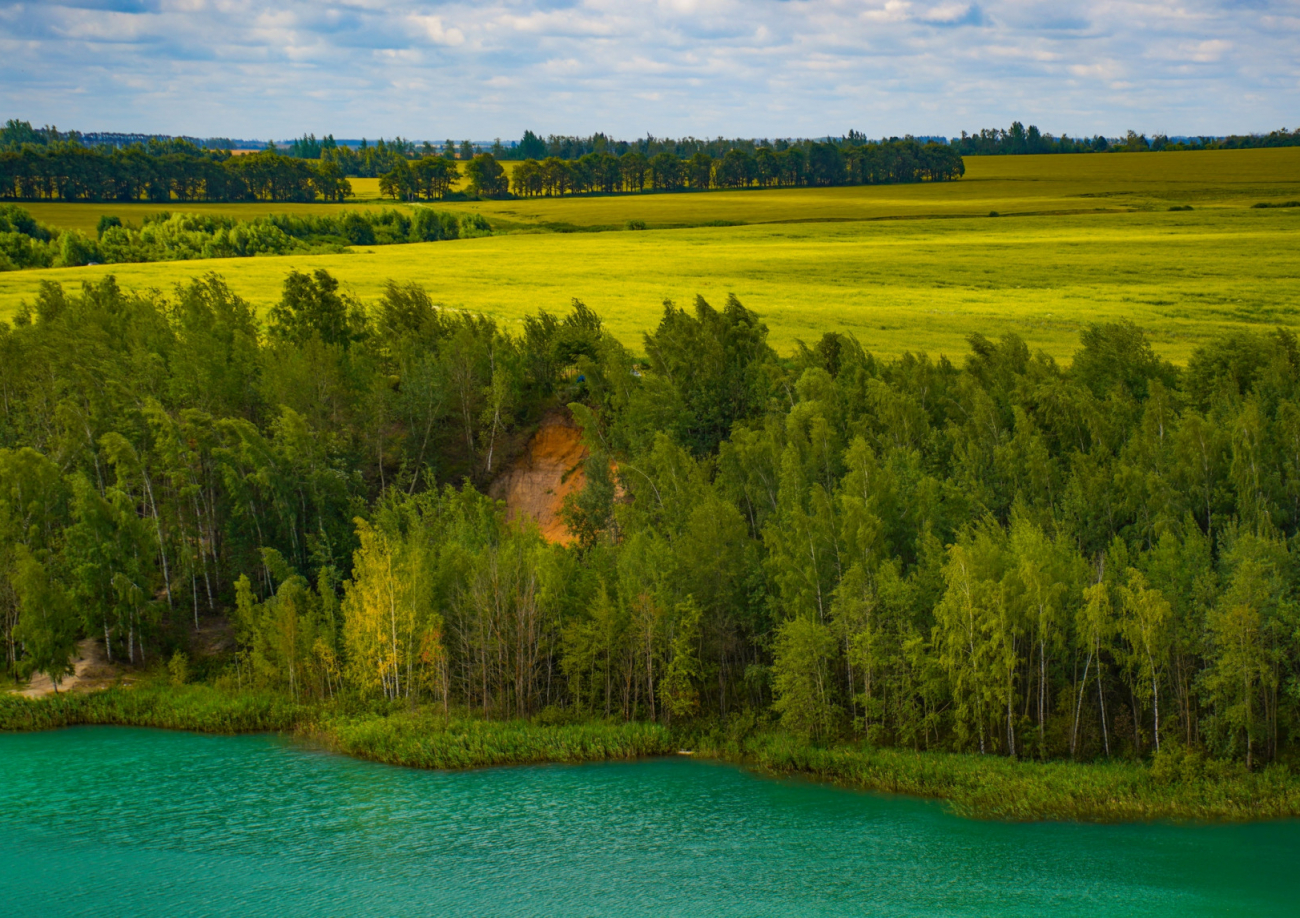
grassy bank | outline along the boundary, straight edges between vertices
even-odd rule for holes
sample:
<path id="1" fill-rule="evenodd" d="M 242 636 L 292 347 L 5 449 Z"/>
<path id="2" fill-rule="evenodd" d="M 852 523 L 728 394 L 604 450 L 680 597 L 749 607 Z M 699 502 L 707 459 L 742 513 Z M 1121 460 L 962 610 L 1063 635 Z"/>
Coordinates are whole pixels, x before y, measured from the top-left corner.
<path id="1" fill-rule="evenodd" d="M 421 711 L 366 706 L 300 705 L 273 693 L 230 693 L 200 685 L 177 687 L 154 684 L 131 689 L 115 688 L 88 694 L 67 693 L 38 700 L 0 694 L 0 732 L 20 732 L 83 725 L 138 726 L 212 733 L 282 732 L 294 734 L 337 752 L 372 761 L 410 767 L 452 769 L 546 762 L 588 762 L 666 754 L 674 749 L 668 730 L 652 723 L 610 724 L 602 722 L 550 725 L 519 720 L 493 721 Z"/>
<path id="2" fill-rule="evenodd" d="M 1251 772 L 1238 763 L 1219 762 L 1176 751 L 1163 754 L 1152 765 L 1119 761 L 1088 763 L 1014 761 L 995 756 L 905 751 L 852 745 L 818 746 L 778 732 L 759 732 L 742 740 L 670 730 L 658 724 L 590 722 L 553 724 L 520 720 L 493 721 L 432 711 L 368 706 L 300 705 L 273 693 L 229 693 L 205 686 L 144 685 L 133 689 L 115 688 L 91 694 L 65 694 L 38 700 L 0 694 L 0 731 L 31 731 L 78 725 L 140 726 L 214 733 L 277 732 L 293 734 L 335 752 L 372 761 L 407 767 L 453 769 L 549 762 L 591 762 L 670 754 L 687 745 L 699 755 L 728 760 L 774 775 L 800 775 L 856 788 L 941 799 L 959 816 L 1006 820 L 1144 821 L 1161 819 L 1230 821 L 1300 817 L 1300 780 L 1282 765 Z"/>
<path id="3" fill-rule="evenodd" d="M 0 695 L 0 732 L 22 732 L 82 725 L 109 725 L 149 727 L 210 733 L 285 732 L 294 730 L 313 719 L 314 709 L 294 703 L 281 695 L 265 692 L 228 693 L 203 685 L 177 687 L 147 684 L 134 688 L 116 687 L 93 693 L 64 693 L 39 699 L 30 699 L 12 695 Z"/>
<path id="4" fill-rule="evenodd" d="M 487 721 L 420 712 L 396 712 L 388 716 L 342 716 L 326 718 L 312 736 L 334 751 L 368 760 L 410 767 L 449 769 L 546 762 L 587 762 L 626 759 L 667 754 L 675 750 L 669 730 L 659 725 L 643 723 L 615 724 L 600 722 L 560 725 L 545 725 L 522 721 Z"/>
<path id="5" fill-rule="evenodd" d="M 1156 820 L 1235 821 L 1300 817 L 1300 780 L 1281 765 L 1250 772 L 1238 763 L 1207 760 L 1196 754 L 1165 753 L 1152 764 L 1115 761 L 1089 763 L 1017 761 L 998 756 L 910 751 L 846 745 L 823 748 L 777 733 L 761 733 L 743 741 L 699 742 L 697 752 L 742 763 L 772 774 L 803 775 L 852 787 L 945 800 L 953 812 L 966 817 L 1005 820 L 1151 821 Z"/>

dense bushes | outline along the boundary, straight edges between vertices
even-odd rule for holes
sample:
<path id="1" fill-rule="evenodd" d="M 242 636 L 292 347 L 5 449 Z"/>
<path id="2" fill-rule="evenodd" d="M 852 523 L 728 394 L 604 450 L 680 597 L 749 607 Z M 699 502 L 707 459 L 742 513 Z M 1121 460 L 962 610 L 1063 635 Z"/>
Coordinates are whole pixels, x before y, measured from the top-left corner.
<path id="1" fill-rule="evenodd" d="M 118 218 L 101 218 L 98 239 L 90 239 L 77 231 L 53 229 L 39 224 L 25 211 L 15 205 L 0 206 L 0 270 L 39 267 L 237 257 L 335 250 L 348 245 L 384 245 L 490 235 L 491 230 L 485 219 L 475 214 L 457 215 L 419 207 L 408 210 L 360 211 L 318 215 L 273 215 L 244 219 L 208 214 L 162 212 L 145 218 L 139 228 L 123 225 Z"/>

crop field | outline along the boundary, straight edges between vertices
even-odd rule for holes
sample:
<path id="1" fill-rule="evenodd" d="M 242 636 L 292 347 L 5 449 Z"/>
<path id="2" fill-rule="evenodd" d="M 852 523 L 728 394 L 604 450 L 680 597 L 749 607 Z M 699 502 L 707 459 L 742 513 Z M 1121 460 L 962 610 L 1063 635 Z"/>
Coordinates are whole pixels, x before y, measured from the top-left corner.
<path id="1" fill-rule="evenodd" d="M 992 210 L 1004 215 L 1042 215 L 1164 210 L 1171 206 L 1247 207 L 1254 203 L 1300 199 L 1300 148 L 1132 154 L 967 157 L 965 177 L 955 182 L 846 187 L 833 189 L 801 188 L 674 194 L 615 195 L 591 198 L 546 198 L 439 205 L 451 209 L 470 209 L 483 214 L 499 229 L 621 229 L 628 220 L 642 220 L 648 228 L 698 226 L 714 223 L 770 223 L 987 216 Z"/>
<path id="2" fill-rule="evenodd" d="M 495 201 L 432 203 L 438 209 L 483 213 L 499 232 L 524 232 L 622 229 L 629 220 L 639 220 L 652 229 L 710 225 L 983 216 L 994 210 L 1006 215 L 1108 213 L 1189 205 L 1238 207 L 1300 198 L 1300 148 L 1258 150 L 1055 156 L 967 157 L 965 178 L 953 183 L 847 187 L 832 189 L 801 188 L 662 194 L 636 194 Z M 248 218 L 273 213 L 315 213 L 393 205 L 391 199 L 380 198 L 377 178 L 351 178 L 354 197 L 344 204 L 237 203 L 233 204 L 170 204 L 170 209 Z M 23 202 L 39 221 L 55 226 L 93 231 L 101 215 L 110 214 L 135 222 L 166 207 L 158 204 Z M 504 163 L 508 173 L 517 164 Z"/>
<path id="3" fill-rule="evenodd" d="M 11 315 L 47 279 L 71 285 L 113 274 L 124 287 L 168 289 L 177 282 L 216 270 L 242 295 L 264 308 L 276 300 L 287 271 L 323 268 L 337 275 L 361 301 L 374 301 L 388 278 L 421 283 L 446 307 L 490 314 L 509 324 L 540 308 L 561 313 L 575 297 L 597 310 L 620 339 L 639 351 L 641 333 L 656 324 L 666 297 L 688 307 L 697 293 L 719 306 L 731 292 L 766 319 L 779 352 L 831 330 L 851 332 L 876 353 L 964 354 L 966 335 L 1018 333 L 1035 348 L 1067 360 L 1076 348 L 1078 330 L 1089 322 L 1130 318 L 1146 328 L 1160 353 L 1182 361 L 1195 345 L 1231 329 L 1300 325 L 1300 208 L 1254 209 L 1252 203 L 1300 199 L 1300 149 L 1200 153 L 998 157 L 968 160 L 968 178 L 949 184 L 637 196 L 446 205 L 484 213 L 507 233 L 487 238 L 353 250 L 346 254 L 177 262 L 0 273 L 0 317 Z M 643 232 L 544 232 L 545 226 L 621 227 L 628 218 L 667 228 Z M 704 225 L 717 220 L 746 225 Z M 91 205 L 44 205 L 54 209 Z"/>

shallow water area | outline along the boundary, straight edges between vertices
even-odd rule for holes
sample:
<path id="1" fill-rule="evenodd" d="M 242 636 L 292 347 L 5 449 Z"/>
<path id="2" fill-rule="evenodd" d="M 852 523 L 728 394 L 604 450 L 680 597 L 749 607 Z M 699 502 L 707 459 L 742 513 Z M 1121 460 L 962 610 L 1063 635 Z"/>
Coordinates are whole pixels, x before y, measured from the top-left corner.
<path id="1" fill-rule="evenodd" d="M 275 736 L 226 737 L 111 727 L 91 727 L 0 737 L 0 885 L 6 910 L 15 914 L 171 916 L 192 915 L 906 915 L 1291 915 L 1300 896 L 1300 821 L 1214 826 L 1153 825 L 1005 824 L 957 819 L 936 803 L 853 792 L 815 783 L 766 779 L 730 766 L 684 758 L 594 765 L 517 767 L 453 773 L 400 769 L 324 754 Z"/>

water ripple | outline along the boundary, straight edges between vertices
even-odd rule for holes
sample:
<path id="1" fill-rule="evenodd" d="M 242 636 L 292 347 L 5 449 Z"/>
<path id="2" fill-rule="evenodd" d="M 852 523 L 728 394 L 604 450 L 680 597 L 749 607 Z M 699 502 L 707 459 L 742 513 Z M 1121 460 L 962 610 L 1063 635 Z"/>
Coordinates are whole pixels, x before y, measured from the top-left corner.
<path id="1" fill-rule="evenodd" d="M 78 728 L 30 735 L 0 735 L 0 890 L 6 912 L 72 916 L 327 915 L 995 916 L 1292 914 L 1299 892 L 1300 822 L 1208 827 L 985 823 L 955 819 L 931 803 L 850 792 L 807 782 L 766 780 L 725 765 L 682 759 L 580 766 L 538 766 L 451 773 L 405 770 L 335 757 L 270 736 L 220 737 L 120 728 Z"/>

